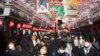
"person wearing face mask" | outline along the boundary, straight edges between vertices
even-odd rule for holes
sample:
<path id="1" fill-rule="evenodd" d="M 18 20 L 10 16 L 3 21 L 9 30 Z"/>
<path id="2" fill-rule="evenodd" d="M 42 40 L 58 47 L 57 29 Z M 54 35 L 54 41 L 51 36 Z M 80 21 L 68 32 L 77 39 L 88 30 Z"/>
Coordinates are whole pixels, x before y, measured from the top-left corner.
<path id="1" fill-rule="evenodd" d="M 79 56 L 98 56 L 98 52 L 97 49 L 96 49 L 92 46 L 93 40 L 94 39 L 90 36 L 86 36 L 88 37 L 85 37 L 84 42 L 85 40 L 84 45 L 84 47 L 79 49 Z"/>
<path id="2" fill-rule="evenodd" d="M 69 54 L 65 52 L 65 48 L 67 47 L 66 42 L 62 41 L 60 41 L 58 50 L 53 52 L 51 56 L 69 56 Z"/>
<path id="3" fill-rule="evenodd" d="M 57 35 L 52 35 L 51 40 L 49 42 L 49 47 L 48 45 L 49 49 L 49 56 L 52 56 L 53 51 L 56 51 L 58 48 L 58 42 L 62 39 L 58 40 L 56 36 Z"/>
<path id="4" fill-rule="evenodd" d="M 33 45 L 30 45 L 32 53 L 32 55 L 37 56 L 38 56 L 38 45 L 36 44 L 38 44 L 36 40 L 38 38 L 36 36 L 32 36 L 31 40 L 33 41 L 30 43 L 29 44 L 33 43 L 31 44 Z"/>
<path id="5" fill-rule="evenodd" d="M 84 47 L 84 43 L 83 36 L 78 37 L 80 38 L 79 41 L 79 47 L 81 47 L 79 48 Z"/>
<path id="6" fill-rule="evenodd" d="M 16 56 L 16 54 L 15 50 L 16 52 L 15 47 L 14 41 L 11 41 L 8 45 L 8 47 L 6 51 L 6 55 L 10 56 L 14 56 L 15 55 Z"/>

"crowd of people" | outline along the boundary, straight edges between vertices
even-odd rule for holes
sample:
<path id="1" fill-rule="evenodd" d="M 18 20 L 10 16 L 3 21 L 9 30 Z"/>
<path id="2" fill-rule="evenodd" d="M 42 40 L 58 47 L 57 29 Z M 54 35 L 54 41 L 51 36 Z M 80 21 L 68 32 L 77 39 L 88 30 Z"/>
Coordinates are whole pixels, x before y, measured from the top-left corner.
<path id="1" fill-rule="evenodd" d="M 16 44 L 18 45 L 16 45 L 14 44 L 14 40 L 9 43 L 8 47 L 5 51 L 5 54 L 1 55 L 4 56 L 100 56 L 100 41 L 96 41 L 98 40 L 94 37 L 89 35 L 89 36 L 78 35 L 70 34 L 66 32 L 58 34 L 58 33 L 41 34 L 37 34 L 33 33 L 34 34 L 28 34 L 28 32 L 26 32 L 23 36 L 21 40 L 17 42 L 20 42 Z"/>

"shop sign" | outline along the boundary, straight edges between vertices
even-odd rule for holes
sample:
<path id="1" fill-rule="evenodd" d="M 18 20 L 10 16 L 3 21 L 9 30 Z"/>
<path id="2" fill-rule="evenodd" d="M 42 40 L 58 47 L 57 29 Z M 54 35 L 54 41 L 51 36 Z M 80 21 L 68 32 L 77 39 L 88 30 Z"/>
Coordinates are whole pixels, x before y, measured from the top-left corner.
<path id="1" fill-rule="evenodd" d="M 11 9 L 12 8 L 4 8 L 4 12 L 3 15 L 8 16 L 10 15 Z"/>
<path id="2" fill-rule="evenodd" d="M 47 13 L 49 9 L 49 5 L 48 0 L 37 0 L 37 12 L 42 13 Z"/>

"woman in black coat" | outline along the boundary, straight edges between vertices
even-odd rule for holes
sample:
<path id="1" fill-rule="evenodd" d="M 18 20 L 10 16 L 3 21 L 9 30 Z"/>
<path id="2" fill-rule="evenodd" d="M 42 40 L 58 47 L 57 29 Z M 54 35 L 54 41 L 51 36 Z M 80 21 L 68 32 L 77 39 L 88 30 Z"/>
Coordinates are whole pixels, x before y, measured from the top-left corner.
<path id="1" fill-rule="evenodd" d="M 22 51 L 21 56 L 35 56 L 33 55 L 38 56 L 38 46 L 36 42 L 36 36 L 32 36 L 31 39 L 28 39 L 27 42 L 23 42 L 22 45 Z M 30 38 L 30 37 L 29 36 L 29 38 Z"/>
<path id="2" fill-rule="evenodd" d="M 67 46 L 65 41 L 60 41 L 59 45 L 58 43 L 59 47 L 58 50 L 54 51 L 53 52 L 51 56 L 69 56 L 69 54 L 65 52 L 65 49 Z"/>

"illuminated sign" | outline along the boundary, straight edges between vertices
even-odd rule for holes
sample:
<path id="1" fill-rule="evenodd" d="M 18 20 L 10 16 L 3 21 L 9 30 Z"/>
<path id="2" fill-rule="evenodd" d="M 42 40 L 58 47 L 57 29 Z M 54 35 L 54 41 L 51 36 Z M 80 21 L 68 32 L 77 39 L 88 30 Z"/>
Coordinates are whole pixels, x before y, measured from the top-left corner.
<path id="1" fill-rule="evenodd" d="M 49 9 L 49 5 L 48 0 L 37 0 L 37 12 L 42 13 L 47 13 Z"/>

